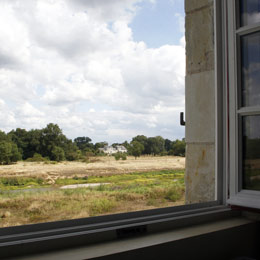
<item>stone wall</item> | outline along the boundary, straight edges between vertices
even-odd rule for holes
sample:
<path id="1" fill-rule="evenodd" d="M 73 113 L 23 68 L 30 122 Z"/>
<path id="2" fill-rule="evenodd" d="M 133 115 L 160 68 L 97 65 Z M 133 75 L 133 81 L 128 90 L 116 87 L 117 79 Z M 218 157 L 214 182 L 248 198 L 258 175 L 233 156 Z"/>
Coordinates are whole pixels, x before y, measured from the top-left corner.
<path id="1" fill-rule="evenodd" d="M 185 179 L 186 185 L 186 203 L 194 203 L 215 200 L 215 116 L 214 69 L 214 17 L 213 0 L 185 0 L 185 7 L 186 17 L 185 21 L 186 37 L 186 84 L 185 88 L 186 94 L 186 144 L 186 175 Z"/>

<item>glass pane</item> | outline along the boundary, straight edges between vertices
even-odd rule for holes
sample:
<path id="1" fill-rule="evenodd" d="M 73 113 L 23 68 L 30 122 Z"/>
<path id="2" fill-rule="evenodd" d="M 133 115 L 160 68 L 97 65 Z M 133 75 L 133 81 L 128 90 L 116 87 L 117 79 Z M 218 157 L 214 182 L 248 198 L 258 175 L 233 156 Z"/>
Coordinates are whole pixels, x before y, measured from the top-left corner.
<path id="1" fill-rule="evenodd" d="M 241 26 L 244 26 L 260 22 L 260 1 L 258 0 L 243 0 L 241 1 L 240 2 L 240 8 L 241 22 Z"/>
<path id="2" fill-rule="evenodd" d="M 242 188 L 252 190 L 260 190 L 260 116 L 247 116 L 243 118 L 243 183 Z"/>
<path id="3" fill-rule="evenodd" d="M 135 0 L 127 1 L 112 1 L 28 0 L 0 1 L 0 116 L 0 227 L 78 218 L 174 206 L 186 204 L 185 189 L 185 128 L 179 125 L 179 112 L 184 111 L 185 99 L 185 57 L 184 2 Z M 207 162 L 212 161 L 210 155 L 203 150 L 198 168 L 190 180 L 198 179 L 199 171 L 203 166 L 209 168 Z M 203 179 L 211 181 L 211 186 L 197 182 L 198 190 L 212 190 L 214 199 L 214 173 L 211 169 L 212 182 L 208 175 Z M 195 193 L 193 186 L 190 193 Z"/>
<path id="4" fill-rule="evenodd" d="M 260 79 L 260 32 L 244 36 L 241 41 L 241 45 L 242 73 L 242 106 L 255 106 L 260 105 L 260 89 L 259 85 Z"/>

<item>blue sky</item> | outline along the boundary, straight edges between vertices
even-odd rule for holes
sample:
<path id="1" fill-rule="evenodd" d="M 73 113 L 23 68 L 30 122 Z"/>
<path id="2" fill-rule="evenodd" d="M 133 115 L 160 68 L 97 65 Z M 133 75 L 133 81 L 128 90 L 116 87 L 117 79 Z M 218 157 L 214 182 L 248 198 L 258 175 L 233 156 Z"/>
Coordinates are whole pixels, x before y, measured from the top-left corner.
<path id="1" fill-rule="evenodd" d="M 180 38 L 183 36 L 184 32 L 180 30 L 180 19 L 184 19 L 184 1 L 159 0 L 154 3 L 147 1 L 143 2 L 139 4 L 140 9 L 137 14 L 134 18 L 130 25 L 133 31 L 133 37 L 135 41 L 144 41 L 149 48 L 157 48 L 165 44 L 172 44 L 176 45 L 179 44 Z"/>
<path id="2" fill-rule="evenodd" d="M 184 137 L 184 127 L 179 126 L 179 113 L 184 110 L 185 41 L 183 23 L 184 19 L 183 0 L 177 0 L 65 0 L 54 1 L 49 0 L 19 0 L 15 1 L 0 1 L 0 125 L 0 129 L 7 132 L 18 127 L 28 129 L 43 128 L 49 123 L 57 123 L 67 136 L 72 139 L 79 136 L 88 136 L 94 141 L 122 142 L 140 134 L 151 136 L 160 135 L 171 140 Z"/>

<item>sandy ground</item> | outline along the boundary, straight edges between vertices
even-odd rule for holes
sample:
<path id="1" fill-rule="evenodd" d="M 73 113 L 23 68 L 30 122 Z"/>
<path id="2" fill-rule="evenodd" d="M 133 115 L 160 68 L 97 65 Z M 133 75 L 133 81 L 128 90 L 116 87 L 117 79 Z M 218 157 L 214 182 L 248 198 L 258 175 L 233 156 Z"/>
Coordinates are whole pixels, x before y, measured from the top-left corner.
<path id="1" fill-rule="evenodd" d="M 78 176 L 79 177 L 96 175 L 97 176 L 118 174 L 134 172 L 140 172 L 156 170 L 171 169 L 185 169 L 185 158 L 172 156 L 155 157 L 151 156 L 143 156 L 136 159 L 130 156 L 124 161 L 117 161 L 112 157 L 98 157 L 92 158 L 92 162 L 88 163 L 80 162 L 63 162 L 55 164 L 49 164 L 30 162 L 19 162 L 13 165 L 0 166 L 0 177 L 23 176 L 40 177 L 51 180 L 55 180 L 57 178 L 62 178 Z"/>

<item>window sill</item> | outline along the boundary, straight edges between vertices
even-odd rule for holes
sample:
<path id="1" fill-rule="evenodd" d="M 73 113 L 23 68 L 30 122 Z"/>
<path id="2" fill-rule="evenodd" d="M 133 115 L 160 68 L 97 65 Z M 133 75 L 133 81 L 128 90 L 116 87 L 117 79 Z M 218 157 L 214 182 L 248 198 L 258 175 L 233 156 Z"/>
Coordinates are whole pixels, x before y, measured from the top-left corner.
<path id="1" fill-rule="evenodd" d="M 142 249 L 151 247 L 155 247 L 159 245 L 181 241 L 192 238 L 197 237 L 211 233 L 230 229 L 247 225 L 254 222 L 242 217 L 230 217 L 223 220 L 213 221 L 203 224 L 196 225 L 192 225 L 187 227 L 183 227 L 168 231 L 131 238 L 109 242 L 100 243 L 78 248 L 74 248 L 36 255 L 14 258 L 11 259 L 23 260 L 27 259 L 28 260 L 38 259 L 39 260 L 52 260 L 61 259 L 65 260 L 69 259 L 73 259 L 77 260 L 82 259 L 91 259 L 101 257 L 112 256 L 116 254 L 124 253 L 130 251 Z"/>
<path id="2" fill-rule="evenodd" d="M 111 249 L 122 250 L 131 250 L 139 246 L 145 247 L 166 242 L 168 238 L 170 242 L 188 237 L 188 231 L 192 237 L 196 235 L 195 231 L 191 232 L 192 228 L 198 226 L 197 232 L 206 231 L 210 226 L 205 229 L 203 225 L 224 220 L 230 220 L 241 215 L 239 211 L 233 211 L 229 208 L 224 206 L 214 206 L 197 209 L 187 210 L 186 207 L 180 207 L 186 210 L 169 213 L 134 217 L 137 213 L 144 215 L 148 212 L 143 212 L 133 213 L 133 216 L 126 219 L 99 223 L 95 219 L 94 223 L 82 225 L 81 220 L 69 221 L 70 225 L 63 227 L 59 227 L 62 223 L 48 223 L 2 229 L 0 237 L 0 259 L 5 259 L 8 257 L 16 257 L 26 255 L 26 259 L 29 259 L 29 255 L 55 251 L 54 255 L 58 253 L 58 250 L 66 254 L 70 252 L 88 252 L 84 259 L 92 252 L 99 252 L 112 253 Z M 100 247 L 104 248 L 106 244 L 107 250 L 95 250 Z M 52 252 L 46 256 L 49 260 Z M 92 218 L 85 221 L 93 222 Z M 68 252 L 63 249 L 71 248 Z M 236 220 L 232 225 L 237 225 Z M 189 228 L 184 233 L 181 231 Z M 110 215 L 109 217 L 118 217 Z M 74 249 L 81 247 L 81 249 Z"/>

